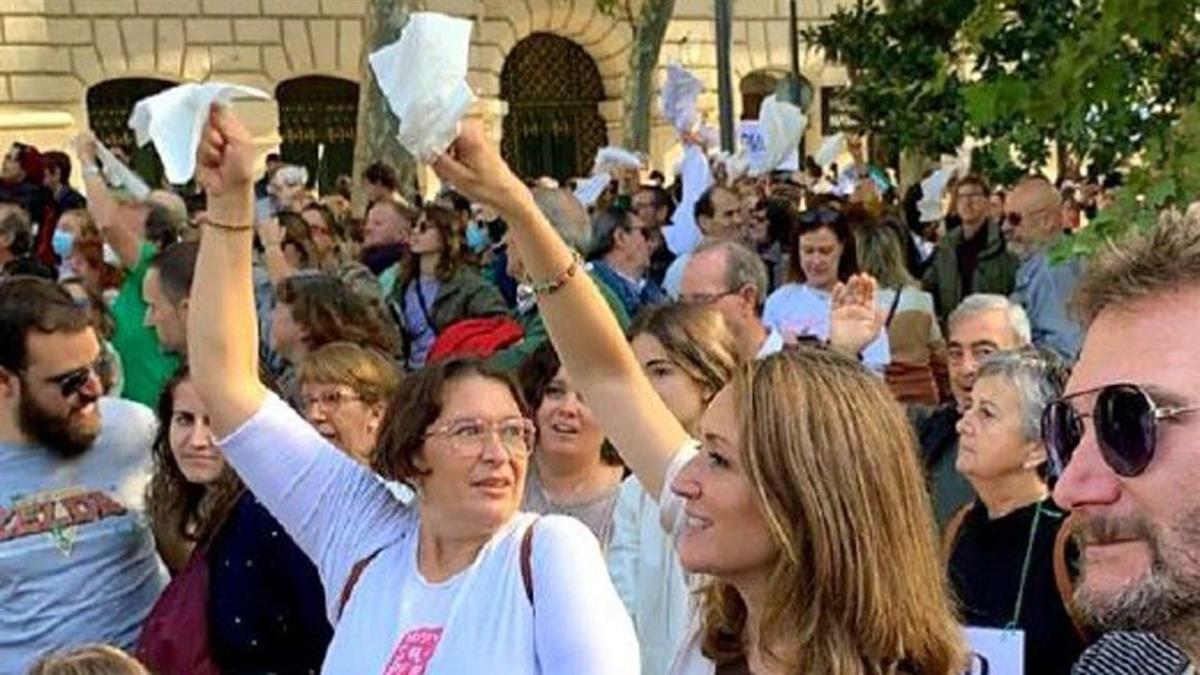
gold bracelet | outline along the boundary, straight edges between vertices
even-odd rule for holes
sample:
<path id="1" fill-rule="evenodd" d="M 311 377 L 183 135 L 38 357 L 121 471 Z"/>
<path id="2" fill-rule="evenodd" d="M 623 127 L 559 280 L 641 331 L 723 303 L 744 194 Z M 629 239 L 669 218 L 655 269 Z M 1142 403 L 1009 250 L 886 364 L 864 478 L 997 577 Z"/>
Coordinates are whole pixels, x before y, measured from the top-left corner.
<path id="1" fill-rule="evenodd" d="M 576 251 L 572 251 L 572 259 L 570 265 L 559 275 L 555 279 L 545 282 L 532 284 L 532 289 L 535 295 L 542 296 L 550 295 L 561 289 L 578 271 L 583 261 L 581 255 Z"/>
<path id="2" fill-rule="evenodd" d="M 203 224 L 221 230 L 233 232 L 247 231 L 255 229 L 254 228 L 253 224 L 241 225 L 233 225 L 221 223 L 210 219 L 203 222 Z"/>

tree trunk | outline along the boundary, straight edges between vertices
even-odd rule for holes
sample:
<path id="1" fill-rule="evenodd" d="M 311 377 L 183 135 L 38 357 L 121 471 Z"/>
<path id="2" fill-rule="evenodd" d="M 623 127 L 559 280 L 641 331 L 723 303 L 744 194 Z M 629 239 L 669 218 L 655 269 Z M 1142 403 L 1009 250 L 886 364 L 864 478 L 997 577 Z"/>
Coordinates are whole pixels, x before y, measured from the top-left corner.
<path id="1" fill-rule="evenodd" d="M 667 26 L 673 13 L 675 0 L 643 0 L 636 22 L 632 27 L 634 38 L 630 52 L 624 94 L 624 117 L 625 121 L 624 144 L 626 148 L 635 151 L 649 151 L 651 108 L 655 95 L 654 76 Z"/>
<path id="2" fill-rule="evenodd" d="M 388 105 L 369 66 L 368 54 L 399 39 L 402 29 L 408 18 L 408 0 L 369 0 L 367 12 L 360 69 L 362 73 L 354 154 L 354 205 L 357 213 L 365 207 L 365 196 L 362 190 L 362 173 L 369 164 L 381 160 L 395 168 L 401 190 L 407 198 L 413 198 L 417 192 L 415 160 L 397 141 L 398 122 Z"/>

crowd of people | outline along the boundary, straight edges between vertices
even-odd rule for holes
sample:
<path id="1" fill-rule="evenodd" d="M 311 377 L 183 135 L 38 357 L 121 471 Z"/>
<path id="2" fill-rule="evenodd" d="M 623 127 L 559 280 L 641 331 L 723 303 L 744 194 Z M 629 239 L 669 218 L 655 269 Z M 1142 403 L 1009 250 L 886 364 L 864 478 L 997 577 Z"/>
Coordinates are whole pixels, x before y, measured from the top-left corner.
<path id="1" fill-rule="evenodd" d="M 319 198 L 305 170 L 271 154 L 260 178 L 249 134 L 230 107 L 213 107 L 201 138 L 195 184 L 205 198 L 186 200 L 167 186 L 139 200 L 106 179 L 89 135 L 75 145 L 87 198 L 73 188 L 70 157 L 15 144 L 4 160 L 0 196 L 0 673 L 387 673 L 952 674 L 989 671 L 967 628 L 1012 635 L 1027 674 L 1187 673 L 1200 653 L 1199 407 L 1200 206 L 1087 260 L 1059 261 L 1053 251 L 1098 205 L 1081 205 L 1081 190 L 1034 175 L 1000 188 L 973 174 L 958 177 L 936 222 L 912 207 L 922 196 L 881 185 L 860 155 L 843 172 L 779 172 L 750 178 L 717 165 L 714 180 L 681 218 L 682 179 L 624 174 L 587 206 L 552 178 L 516 176 L 472 120 L 432 166 L 445 187 L 428 201 L 403 192 L 395 170 L 379 161 L 362 174 L 365 208 L 354 209 L 348 178 Z M 685 220 L 699 229 L 696 245 L 675 251 L 668 232 Z"/>

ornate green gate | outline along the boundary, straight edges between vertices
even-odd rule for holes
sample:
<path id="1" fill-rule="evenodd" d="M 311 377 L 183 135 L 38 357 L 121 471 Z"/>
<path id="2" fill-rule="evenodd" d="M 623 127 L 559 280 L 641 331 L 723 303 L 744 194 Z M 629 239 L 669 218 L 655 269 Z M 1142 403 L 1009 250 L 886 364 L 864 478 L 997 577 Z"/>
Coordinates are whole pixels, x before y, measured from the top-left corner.
<path id="1" fill-rule="evenodd" d="M 351 81 L 325 76 L 306 76 L 285 81 L 278 85 L 275 93 L 279 108 L 279 132 L 282 139 L 280 154 L 285 162 L 306 166 L 312 184 L 318 185 L 322 194 L 332 191 L 338 176 L 352 174 L 359 91 L 358 85 Z"/>
<path id="2" fill-rule="evenodd" d="M 523 177 L 551 176 L 561 181 L 574 176 L 584 176 L 590 173 L 596 151 L 607 142 L 606 126 L 598 111 L 598 104 L 604 97 L 603 85 L 595 63 L 578 44 L 559 36 L 547 33 L 534 33 L 516 44 L 505 61 L 501 75 L 501 97 L 510 106 L 503 124 L 502 151 L 505 158 Z"/>

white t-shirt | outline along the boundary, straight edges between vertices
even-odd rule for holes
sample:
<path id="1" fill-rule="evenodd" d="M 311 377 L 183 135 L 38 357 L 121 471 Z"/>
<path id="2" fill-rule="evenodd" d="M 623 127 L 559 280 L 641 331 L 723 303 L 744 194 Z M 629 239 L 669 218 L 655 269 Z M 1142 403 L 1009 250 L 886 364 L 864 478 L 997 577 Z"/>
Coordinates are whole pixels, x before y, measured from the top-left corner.
<path id="1" fill-rule="evenodd" d="M 327 612 L 336 629 L 322 671 L 328 674 L 417 675 L 440 673 L 638 673 L 638 649 L 631 622 L 610 582 L 596 539 L 584 525 L 568 517 L 518 514 L 493 535 L 470 566 L 449 580 L 431 585 L 417 572 L 416 559 L 420 527 L 419 508 L 400 504 L 374 475 L 339 451 L 276 396 L 270 395 L 258 412 L 219 445 L 244 482 L 316 564 L 326 593 Z M 525 530 L 536 520 L 531 557 L 533 604 L 526 596 L 520 568 L 520 542 Z M 340 598 L 353 566 L 377 551 L 377 556 L 364 568 L 339 619 Z"/>
<path id="2" fill-rule="evenodd" d="M 789 283 L 777 289 L 766 299 L 763 315 L 764 324 L 783 333 L 786 338 L 791 339 L 808 336 L 823 341 L 828 340 L 830 327 L 831 294 L 799 283 Z M 890 362 L 890 351 L 886 331 L 881 331 L 879 336 L 862 351 L 863 364 L 878 372 L 882 372 Z"/>

